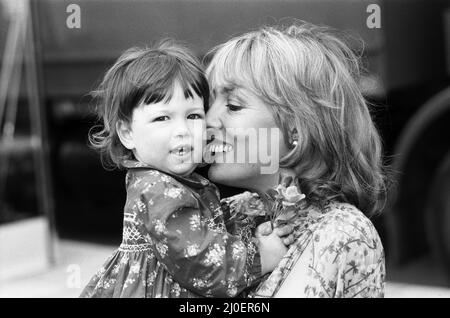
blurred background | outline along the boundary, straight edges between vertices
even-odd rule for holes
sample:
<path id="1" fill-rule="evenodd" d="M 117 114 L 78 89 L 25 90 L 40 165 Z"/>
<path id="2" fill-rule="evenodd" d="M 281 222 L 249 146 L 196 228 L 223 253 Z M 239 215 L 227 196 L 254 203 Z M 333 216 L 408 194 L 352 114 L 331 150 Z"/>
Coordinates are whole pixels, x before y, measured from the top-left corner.
<path id="1" fill-rule="evenodd" d="M 384 140 L 386 163 L 395 172 L 387 206 L 381 215 L 373 220 L 385 247 L 387 266 L 387 297 L 450 297 L 450 0 L 250 0 L 230 1 L 208 0 L 126 1 L 0 0 L 0 52 L 2 60 L 0 79 L 0 297 L 77 297 L 84 285 L 121 241 L 124 201 L 124 171 L 106 171 L 95 152 L 88 147 L 87 136 L 90 127 L 95 124 L 89 92 L 95 88 L 105 71 L 124 50 L 132 46 L 147 45 L 165 36 L 186 41 L 201 58 L 214 46 L 232 37 L 265 24 L 286 23 L 292 18 L 331 26 L 363 40 L 364 50 L 357 40 L 354 49 L 361 53 L 366 71 L 360 83 L 365 96 L 373 105 L 372 114 Z M 238 193 L 239 189 L 220 187 L 223 197 Z"/>

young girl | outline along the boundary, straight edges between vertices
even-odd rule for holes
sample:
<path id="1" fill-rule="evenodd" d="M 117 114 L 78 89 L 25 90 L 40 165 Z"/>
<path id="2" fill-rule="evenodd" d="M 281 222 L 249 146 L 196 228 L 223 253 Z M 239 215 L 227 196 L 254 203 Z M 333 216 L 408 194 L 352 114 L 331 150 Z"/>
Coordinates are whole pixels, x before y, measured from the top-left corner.
<path id="1" fill-rule="evenodd" d="M 257 282 L 262 275 L 272 270 L 287 250 L 281 240 L 275 233 L 261 237 L 256 241 L 248 241 L 226 232 L 217 188 L 206 179 L 193 172 L 202 156 L 202 143 L 205 126 L 204 108 L 208 105 L 209 91 L 208 84 L 198 60 L 186 48 L 171 41 L 166 41 L 151 49 L 130 49 L 123 54 L 106 74 L 97 94 L 100 99 L 98 112 L 103 121 L 103 130 L 91 136 L 91 143 L 117 167 L 129 169 L 126 178 L 127 197 L 124 210 L 123 242 L 82 291 L 81 297 L 233 297 Z"/>

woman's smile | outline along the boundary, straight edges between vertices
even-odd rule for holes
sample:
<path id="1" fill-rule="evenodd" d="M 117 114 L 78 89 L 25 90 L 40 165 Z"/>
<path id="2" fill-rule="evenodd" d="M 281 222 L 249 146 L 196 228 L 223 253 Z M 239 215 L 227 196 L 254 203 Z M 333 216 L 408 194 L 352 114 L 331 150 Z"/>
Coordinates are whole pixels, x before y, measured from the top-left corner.
<path id="1" fill-rule="evenodd" d="M 223 163 L 234 163 L 233 149 L 234 151 L 234 145 L 220 140 L 216 138 L 208 143 L 205 148 L 204 155 L 204 161 L 208 163 L 214 163 L 212 162 Z"/>

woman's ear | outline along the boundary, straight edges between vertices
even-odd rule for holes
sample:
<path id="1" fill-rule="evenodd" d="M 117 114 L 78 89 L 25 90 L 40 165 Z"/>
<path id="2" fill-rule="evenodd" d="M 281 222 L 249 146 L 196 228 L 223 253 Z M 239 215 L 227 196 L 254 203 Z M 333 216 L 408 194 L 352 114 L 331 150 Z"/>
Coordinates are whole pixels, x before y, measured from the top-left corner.
<path id="1" fill-rule="evenodd" d="M 131 129 L 130 124 L 125 121 L 121 120 L 119 120 L 116 124 L 116 130 L 119 138 L 124 147 L 132 151 L 135 147 L 133 136 L 133 133 Z"/>
<path id="2" fill-rule="evenodd" d="M 290 142 L 289 142 L 291 147 L 293 148 L 297 146 L 298 144 L 298 132 L 296 128 L 295 128 L 290 131 Z"/>

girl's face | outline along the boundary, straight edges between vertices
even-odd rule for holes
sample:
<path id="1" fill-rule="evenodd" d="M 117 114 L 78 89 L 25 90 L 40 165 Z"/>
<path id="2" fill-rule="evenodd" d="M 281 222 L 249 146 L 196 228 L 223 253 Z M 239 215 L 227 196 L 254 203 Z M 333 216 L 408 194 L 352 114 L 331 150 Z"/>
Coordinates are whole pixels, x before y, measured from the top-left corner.
<path id="1" fill-rule="evenodd" d="M 171 174 L 184 176 L 189 175 L 202 160 L 202 143 L 205 130 L 205 118 L 203 100 L 194 93 L 192 98 L 186 99 L 181 84 L 175 83 L 173 95 L 169 102 L 162 101 L 154 104 L 144 104 L 134 109 L 131 123 L 124 127 L 119 128 L 119 135 L 124 146 L 133 151 L 137 160 Z"/>
<path id="2" fill-rule="evenodd" d="M 276 124 L 270 109 L 261 99 L 244 87 L 234 87 L 218 86 L 212 88 L 212 103 L 206 117 L 208 137 L 214 136 L 214 140 L 207 145 L 205 152 L 206 162 L 212 162 L 209 172 L 209 177 L 212 181 L 227 185 L 245 188 L 261 192 L 274 185 L 278 180 L 278 162 L 280 157 L 287 153 L 288 149 L 281 132 Z"/>

